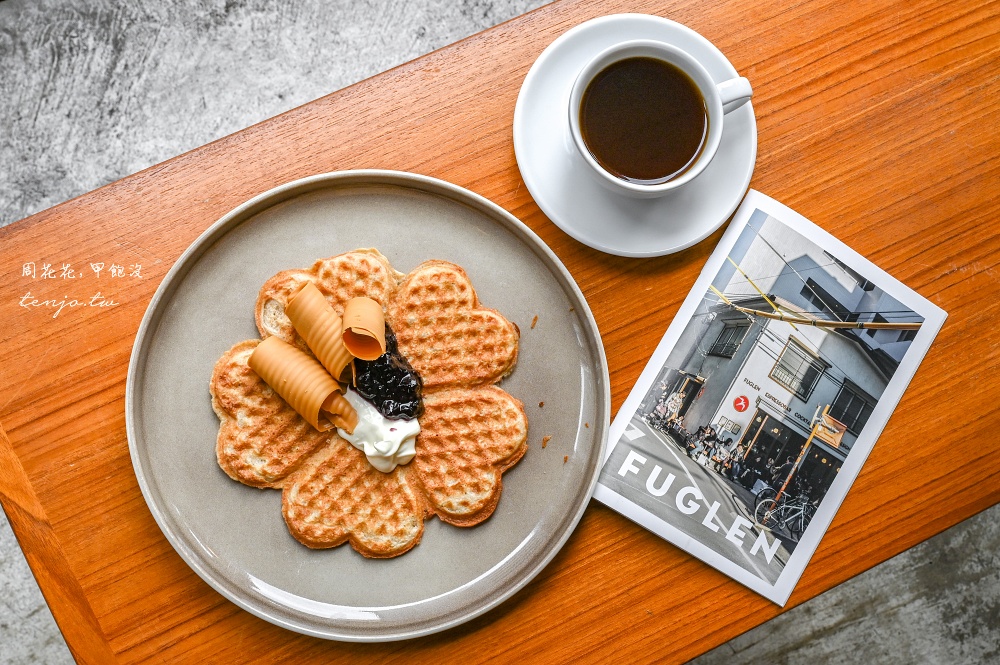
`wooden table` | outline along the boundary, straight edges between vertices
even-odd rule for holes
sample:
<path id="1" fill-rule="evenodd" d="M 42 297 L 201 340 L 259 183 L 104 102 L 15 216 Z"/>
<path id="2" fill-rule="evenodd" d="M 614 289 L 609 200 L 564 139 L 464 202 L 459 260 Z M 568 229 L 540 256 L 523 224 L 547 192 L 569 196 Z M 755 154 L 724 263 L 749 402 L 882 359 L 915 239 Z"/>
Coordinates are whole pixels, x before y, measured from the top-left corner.
<path id="1" fill-rule="evenodd" d="M 777 615 L 779 608 L 593 501 L 573 537 L 540 576 L 499 608 L 457 629 L 404 643 L 365 645 L 332 643 L 295 634 L 265 623 L 222 598 L 187 567 L 158 530 L 140 494 L 128 454 L 124 420 L 125 370 L 138 324 L 158 283 L 183 250 L 211 223 L 235 205 L 278 184 L 310 174 L 352 168 L 390 168 L 428 174 L 469 188 L 501 204 L 537 232 L 566 264 L 595 310 L 610 363 L 614 410 L 618 409 L 719 236 L 675 256 L 641 260 L 605 256 L 570 239 L 541 214 L 520 179 L 512 148 L 511 125 L 515 100 L 526 71 L 545 46 L 570 27 L 598 15 L 628 11 L 656 14 L 687 24 L 717 44 L 754 86 L 760 149 L 752 185 L 804 214 L 947 311 L 950 316 L 807 569 L 788 606 L 798 604 L 1000 501 L 1000 458 L 991 447 L 1000 396 L 1000 307 L 998 303 L 1000 187 L 1000 3 L 912 1 L 713 2 L 564 0 L 0 230 L 0 454 L 0 499 L 69 647 L 80 663 L 132 662 L 155 658 L 173 662 L 426 662 L 620 660 L 624 662 L 685 660 Z M 23 308 L 24 294 L 79 297 L 59 274 L 63 263 L 83 271 L 93 261 L 122 267 L 122 276 L 100 284 L 115 307 Z M 53 264 L 53 282 L 23 275 L 28 262 Z"/>

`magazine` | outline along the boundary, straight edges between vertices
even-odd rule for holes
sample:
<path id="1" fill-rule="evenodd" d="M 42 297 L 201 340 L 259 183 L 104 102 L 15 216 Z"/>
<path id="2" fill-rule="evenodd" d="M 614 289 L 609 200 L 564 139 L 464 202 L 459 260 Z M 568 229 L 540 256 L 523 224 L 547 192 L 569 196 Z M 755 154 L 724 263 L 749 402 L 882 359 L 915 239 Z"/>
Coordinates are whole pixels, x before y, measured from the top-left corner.
<path id="1" fill-rule="evenodd" d="M 594 495 L 598 500 L 778 604 L 784 605 L 921 361 L 944 322 L 946 313 L 792 210 L 751 189 L 611 425 L 607 455 Z"/>

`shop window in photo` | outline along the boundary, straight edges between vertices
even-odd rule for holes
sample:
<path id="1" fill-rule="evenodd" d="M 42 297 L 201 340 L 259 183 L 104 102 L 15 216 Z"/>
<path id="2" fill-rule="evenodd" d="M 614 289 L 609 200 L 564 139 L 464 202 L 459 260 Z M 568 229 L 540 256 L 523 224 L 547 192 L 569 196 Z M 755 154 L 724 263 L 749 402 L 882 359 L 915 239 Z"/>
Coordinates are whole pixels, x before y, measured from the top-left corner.
<path id="1" fill-rule="evenodd" d="M 742 342 L 749 329 L 748 323 L 744 322 L 739 322 L 735 323 L 727 323 L 723 329 L 715 342 L 709 350 L 709 354 L 728 358 L 732 358 Z"/>
<path id="2" fill-rule="evenodd" d="M 816 385 L 828 366 L 825 362 L 814 355 L 793 338 L 789 338 L 788 342 L 782 351 L 776 364 L 770 374 L 771 378 L 790 390 L 803 401 L 807 401 Z"/>
<path id="3" fill-rule="evenodd" d="M 876 400 L 846 379 L 831 407 L 830 415 L 846 425 L 849 431 L 855 435 L 859 434 L 867 422 L 875 406 Z"/>

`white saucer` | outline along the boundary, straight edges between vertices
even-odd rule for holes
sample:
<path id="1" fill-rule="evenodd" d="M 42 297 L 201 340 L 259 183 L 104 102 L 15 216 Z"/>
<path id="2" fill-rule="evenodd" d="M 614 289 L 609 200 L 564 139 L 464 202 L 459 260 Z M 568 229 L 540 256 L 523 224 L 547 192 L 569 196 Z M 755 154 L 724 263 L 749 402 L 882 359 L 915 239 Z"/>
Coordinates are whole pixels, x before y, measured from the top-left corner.
<path id="1" fill-rule="evenodd" d="M 640 14 L 617 14 L 590 20 L 567 31 L 546 48 L 528 72 L 516 103 L 513 125 L 513 138 L 517 162 L 526 186 L 541 210 L 568 235 L 595 249 L 615 255 L 631 257 L 652 257 L 678 252 L 706 238 L 729 218 L 747 191 L 756 160 L 757 128 L 751 103 L 726 115 L 721 144 L 714 158 L 704 172 L 677 191 L 656 199 L 636 199 L 614 193 L 602 185 L 576 150 L 569 132 L 567 106 L 572 83 L 586 62 L 602 50 L 623 40 L 654 39 L 674 45 L 697 57 L 718 83 L 739 75 L 733 66 L 713 44 L 691 29 L 664 18 Z"/>

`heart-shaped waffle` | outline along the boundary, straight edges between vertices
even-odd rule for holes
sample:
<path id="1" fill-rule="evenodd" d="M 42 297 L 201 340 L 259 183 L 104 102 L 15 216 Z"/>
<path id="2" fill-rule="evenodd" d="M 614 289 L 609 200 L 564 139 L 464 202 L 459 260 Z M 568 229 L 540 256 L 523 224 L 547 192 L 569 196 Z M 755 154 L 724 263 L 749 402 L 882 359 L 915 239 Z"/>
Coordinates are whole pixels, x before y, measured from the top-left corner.
<path id="1" fill-rule="evenodd" d="M 424 409 L 413 462 L 385 474 L 374 469 L 360 452 L 333 432 L 318 433 L 266 386 L 245 363 L 259 339 L 238 343 L 217 362 L 210 387 L 220 427 L 217 449 L 220 466 L 235 480 L 257 487 L 283 487 L 282 511 L 292 536 L 312 548 L 334 547 L 347 541 L 364 556 L 381 558 L 402 555 L 421 540 L 424 518 L 433 514 L 456 526 L 474 526 L 493 514 L 502 493 L 502 473 L 516 463 L 526 451 L 527 420 L 522 403 L 494 385 L 513 369 L 517 356 L 519 333 L 516 326 L 494 310 L 483 308 L 463 268 L 443 261 L 427 261 L 404 277 L 376 250 L 366 248 L 318 261 L 308 270 L 286 270 L 266 281 L 258 297 L 255 316 L 262 337 L 274 335 L 303 346 L 283 311 L 288 299 L 305 280 L 315 282 L 339 314 L 349 298 L 364 294 L 385 305 L 386 317 L 398 337 L 399 348 L 424 379 Z"/>
<path id="2" fill-rule="evenodd" d="M 511 371 L 516 363 L 519 334 L 517 328 L 497 311 L 482 307 L 467 274 L 461 267 L 444 261 L 432 260 L 423 263 L 406 276 L 388 303 L 386 316 L 397 335 L 400 350 L 420 374 L 426 387 L 430 390 L 447 387 L 467 387 L 495 383 Z"/>
<path id="3" fill-rule="evenodd" d="M 246 362 L 260 340 L 249 340 L 236 344 L 217 361 L 211 381 L 212 405 L 221 422 L 217 441 L 217 455 L 220 466 L 233 479 L 254 487 L 280 487 L 283 481 L 306 457 L 329 441 L 331 434 L 317 431 L 260 379 Z"/>
<path id="4" fill-rule="evenodd" d="M 259 293 L 255 309 L 255 321 L 262 338 L 274 335 L 305 349 L 305 344 L 297 334 L 283 309 L 291 296 L 307 281 L 313 282 L 332 305 L 338 315 L 342 315 L 344 306 L 352 297 L 367 296 L 385 306 L 403 275 L 392 268 L 387 258 L 375 249 L 360 249 L 326 259 L 317 260 L 309 270 L 292 269 L 280 272 L 265 282 Z"/>
<path id="5" fill-rule="evenodd" d="M 299 541 L 312 548 L 336 547 L 349 539 L 353 548 L 370 558 L 387 558 L 404 553 L 417 544 L 422 536 L 426 505 L 418 484 L 411 482 L 412 466 L 398 466 L 386 475 L 369 465 L 364 454 L 338 436 L 332 436 L 329 444 L 310 456 L 284 486 L 282 500 L 282 512 L 291 533 Z"/>
<path id="6" fill-rule="evenodd" d="M 522 403 L 494 385 L 469 389 L 463 388 L 431 392 L 425 396 L 425 415 L 420 419 L 421 432 L 418 438 L 418 453 L 413 462 L 432 510 L 443 520 L 457 526 L 467 526 L 479 523 L 493 512 L 501 496 L 503 471 L 515 464 L 526 451 L 527 424 Z"/>

